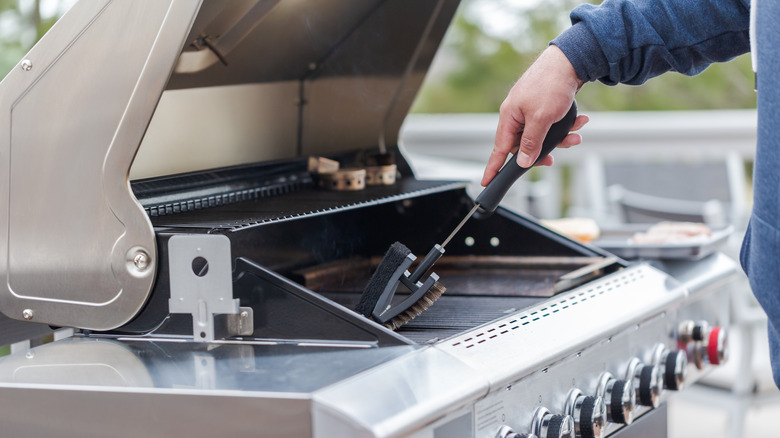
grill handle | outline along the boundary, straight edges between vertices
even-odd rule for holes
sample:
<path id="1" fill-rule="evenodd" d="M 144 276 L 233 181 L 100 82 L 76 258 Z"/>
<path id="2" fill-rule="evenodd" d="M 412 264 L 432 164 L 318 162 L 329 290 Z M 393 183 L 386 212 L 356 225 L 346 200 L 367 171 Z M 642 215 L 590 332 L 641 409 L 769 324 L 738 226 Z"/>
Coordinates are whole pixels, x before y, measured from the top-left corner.
<path id="1" fill-rule="evenodd" d="M 489 212 L 493 212 L 497 207 L 515 181 L 516 181 L 532 167 L 524 168 L 518 165 L 513 153 L 509 159 L 494 178 L 480 194 L 475 200 L 475 203 L 480 205 L 481 208 Z M 557 147 L 569 133 L 575 121 L 577 114 L 577 106 L 575 100 L 567 113 L 562 119 L 551 126 L 543 142 L 542 149 L 538 158 L 533 164 L 536 165 Z"/>

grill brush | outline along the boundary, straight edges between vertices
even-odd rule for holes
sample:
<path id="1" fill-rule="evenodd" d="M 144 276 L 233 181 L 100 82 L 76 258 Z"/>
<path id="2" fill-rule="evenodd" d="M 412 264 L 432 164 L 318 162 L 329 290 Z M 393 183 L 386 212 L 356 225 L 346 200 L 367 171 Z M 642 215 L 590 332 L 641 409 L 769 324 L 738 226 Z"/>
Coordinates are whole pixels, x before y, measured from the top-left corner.
<path id="1" fill-rule="evenodd" d="M 408 269 L 416 258 L 407 247 L 397 241 L 392 245 L 379 265 L 363 292 L 356 311 L 394 330 L 400 327 L 430 307 L 445 292 L 445 288 L 439 281 L 439 276 L 433 272 L 422 281 L 423 276 L 429 271 L 445 252 L 444 248 L 478 209 L 493 213 L 514 182 L 527 172 L 528 168 L 519 167 L 513 154 L 494 178 L 474 201 L 474 206 L 440 246 L 436 243 L 412 273 Z M 563 141 L 574 124 L 577 114 L 576 102 L 574 102 L 564 118 L 553 124 L 544 139 L 541 152 L 534 165 L 544 158 Z M 412 293 L 398 304 L 392 305 L 392 300 L 401 283 Z"/>

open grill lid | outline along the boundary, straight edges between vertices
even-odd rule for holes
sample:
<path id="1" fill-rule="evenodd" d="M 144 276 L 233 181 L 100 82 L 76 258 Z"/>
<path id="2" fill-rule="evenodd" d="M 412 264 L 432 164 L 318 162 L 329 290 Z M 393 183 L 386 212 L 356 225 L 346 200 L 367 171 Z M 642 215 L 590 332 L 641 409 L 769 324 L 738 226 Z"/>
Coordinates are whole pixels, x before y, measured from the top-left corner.
<path id="1" fill-rule="evenodd" d="M 244 163 L 314 155 L 334 155 L 346 151 L 396 145 L 400 128 L 458 4 L 457 0 L 325 0 L 313 2 L 269 0 L 220 0 L 205 1 L 188 35 L 169 82 L 161 103 L 134 170 L 133 177 L 144 177 Z M 180 157 L 193 150 L 204 150 L 207 155 L 168 169 L 156 166 L 160 149 L 175 149 L 167 155 Z M 220 138 L 226 138 L 228 152 L 218 156 L 209 151 Z"/>
<path id="2" fill-rule="evenodd" d="M 231 144 L 240 143 L 258 153 L 238 157 L 242 162 L 338 152 L 395 143 L 400 125 L 455 9 L 455 0 L 319 0 L 315 2 L 259 0 L 136 0 L 129 2 L 86 0 L 76 3 L 0 83 L 0 130 L 9 134 L 0 138 L 0 197 L 0 308 L 9 317 L 61 326 L 101 329 L 115 328 L 130 320 L 147 300 L 156 274 L 158 261 L 154 229 L 128 184 L 131 166 L 143 139 L 139 162 L 148 151 L 155 151 L 153 162 L 175 161 L 185 156 L 204 156 L 209 168 L 230 164 L 212 158 L 232 155 Z M 160 167 L 135 177 L 165 174 Z M 217 51 L 226 59 L 228 66 L 213 61 Z M 196 146 L 205 146 L 217 155 L 202 154 Z"/>

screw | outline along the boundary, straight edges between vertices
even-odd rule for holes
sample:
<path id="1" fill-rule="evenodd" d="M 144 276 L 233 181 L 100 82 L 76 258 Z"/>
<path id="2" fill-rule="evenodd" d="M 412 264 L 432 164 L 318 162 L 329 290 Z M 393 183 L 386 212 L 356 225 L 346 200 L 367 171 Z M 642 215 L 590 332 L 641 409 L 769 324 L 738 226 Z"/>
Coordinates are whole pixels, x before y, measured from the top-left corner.
<path id="1" fill-rule="evenodd" d="M 26 59 L 21 62 L 21 68 L 25 71 L 30 71 L 32 68 L 32 62 L 28 59 Z"/>
<path id="2" fill-rule="evenodd" d="M 142 271 L 146 270 L 149 266 L 149 256 L 145 251 L 139 250 L 133 258 L 133 262 L 135 266 L 138 270 Z"/>
<path id="3" fill-rule="evenodd" d="M 33 319 L 34 314 L 33 310 L 29 309 L 24 309 L 22 313 L 23 319 L 28 320 L 28 321 Z"/>

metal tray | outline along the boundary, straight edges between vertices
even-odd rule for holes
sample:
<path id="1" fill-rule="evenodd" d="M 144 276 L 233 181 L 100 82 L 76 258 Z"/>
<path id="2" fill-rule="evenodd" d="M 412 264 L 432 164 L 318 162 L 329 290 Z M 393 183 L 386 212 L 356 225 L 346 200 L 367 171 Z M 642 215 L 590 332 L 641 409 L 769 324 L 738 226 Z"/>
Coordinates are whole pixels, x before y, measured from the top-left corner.
<path id="1" fill-rule="evenodd" d="M 628 241 L 633 234 L 646 231 L 652 224 L 633 224 L 612 228 L 602 229 L 600 238 L 593 242 L 594 245 L 625 259 L 684 259 L 697 260 L 719 250 L 727 241 L 734 228 L 730 225 L 712 228 L 712 235 L 708 238 L 689 242 L 665 244 L 633 244 Z"/>

